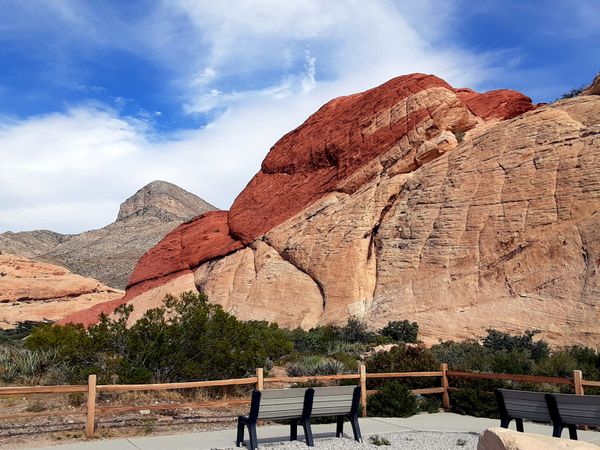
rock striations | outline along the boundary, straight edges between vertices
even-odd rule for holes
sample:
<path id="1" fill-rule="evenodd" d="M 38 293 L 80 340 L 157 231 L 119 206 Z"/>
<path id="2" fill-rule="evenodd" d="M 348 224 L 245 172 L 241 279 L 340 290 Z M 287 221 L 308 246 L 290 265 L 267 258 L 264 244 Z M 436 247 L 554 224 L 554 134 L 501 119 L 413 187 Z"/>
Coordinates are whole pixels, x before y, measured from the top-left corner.
<path id="1" fill-rule="evenodd" d="M 94 305 L 121 298 L 124 291 L 111 288 L 93 279 L 83 277 L 72 273 L 66 268 L 50 264 L 38 262 L 25 257 L 6 254 L 0 254 L 0 328 L 10 328 L 16 326 L 18 322 L 25 320 L 38 321 L 48 320 L 53 321 L 58 320 L 78 310 L 89 308 Z"/>
<path id="2" fill-rule="evenodd" d="M 538 328 L 551 343 L 600 346 L 600 276 L 600 96 L 583 96 L 536 108 L 526 96 L 508 89 L 480 94 L 468 89 L 455 89 L 435 76 L 416 74 L 399 77 L 369 91 L 332 100 L 273 146 L 260 170 L 234 202 L 230 212 L 208 213 L 177 228 L 141 259 L 131 277 L 125 299 L 136 307 L 136 315 L 161 302 L 164 294 L 197 288 L 242 319 L 256 318 L 276 321 L 287 327 L 340 323 L 355 315 L 378 327 L 390 320 L 407 319 L 417 321 L 425 341 L 482 336 L 489 327 L 516 332 Z M 88 323 L 96 320 L 98 309 L 68 319 Z"/>
<path id="3" fill-rule="evenodd" d="M 122 203 L 116 221 L 103 228 L 82 233 L 78 235 L 62 235 L 47 231 L 40 231 L 0 234 L 0 251 L 25 256 L 52 263 L 62 265 L 81 275 L 97 279 L 110 286 L 124 289 L 137 261 L 145 252 L 156 244 L 169 232 L 183 222 L 203 212 L 217 209 L 200 198 L 170 183 L 162 181 L 154 181 L 141 189 Z"/>

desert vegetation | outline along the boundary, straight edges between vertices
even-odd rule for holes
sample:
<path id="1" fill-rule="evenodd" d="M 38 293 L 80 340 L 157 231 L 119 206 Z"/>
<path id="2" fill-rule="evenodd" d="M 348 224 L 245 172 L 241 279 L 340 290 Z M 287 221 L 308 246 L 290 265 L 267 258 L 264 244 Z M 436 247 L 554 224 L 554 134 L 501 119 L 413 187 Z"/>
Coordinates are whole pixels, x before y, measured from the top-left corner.
<path id="1" fill-rule="evenodd" d="M 314 376 L 356 372 L 359 362 L 366 364 L 370 373 L 438 370 L 443 361 L 453 370 L 567 377 L 576 369 L 582 370 L 585 379 L 600 380 L 600 355 L 597 350 L 578 346 L 553 349 L 533 331 L 512 335 L 491 329 L 482 339 L 459 342 L 447 341 L 427 348 L 418 341 L 418 323 L 396 320 L 379 330 L 371 330 L 362 322 L 352 317 L 344 326 L 325 325 L 308 330 L 286 330 L 262 321 L 240 321 L 217 305 L 210 304 L 204 294 L 185 293 L 178 297 L 166 296 L 163 307 L 147 311 L 141 319 L 128 327 L 128 319 L 132 311 L 132 305 L 121 306 L 112 317 L 102 316 L 99 323 L 86 329 L 80 325 L 24 324 L 15 330 L 2 332 L 0 339 L 0 381 L 4 384 L 42 384 L 85 383 L 89 374 L 97 374 L 99 383 L 139 383 L 221 379 L 252 376 L 256 367 L 263 367 L 266 371 L 285 370 L 289 376 Z M 419 411 L 437 411 L 441 405 L 437 396 L 413 396 L 409 389 L 427 388 L 440 383 L 436 378 L 412 378 L 402 382 L 368 379 L 368 388 L 381 391 L 369 398 L 368 409 L 372 415 L 409 415 Z M 536 385 L 494 380 L 452 380 L 452 386 L 460 389 L 451 391 L 451 406 L 455 412 L 480 416 L 496 417 L 497 413 L 492 391 L 495 386 L 545 390 L 565 390 L 571 387 Z M 374 351 L 383 344 L 393 344 L 384 351 Z"/>

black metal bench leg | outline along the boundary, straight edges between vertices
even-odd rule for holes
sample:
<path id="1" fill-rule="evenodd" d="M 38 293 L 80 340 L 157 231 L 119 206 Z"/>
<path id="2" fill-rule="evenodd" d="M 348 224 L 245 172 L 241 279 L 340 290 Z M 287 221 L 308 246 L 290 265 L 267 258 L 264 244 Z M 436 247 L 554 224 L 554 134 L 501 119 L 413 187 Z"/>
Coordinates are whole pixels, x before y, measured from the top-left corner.
<path id="1" fill-rule="evenodd" d="M 344 420 L 344 416 L 339 416 L 337 417 L 336 430 L 336 437 L 343 437 L 343 430 Z"/>
<path id="2" fill-rule="evenodd" d="M 523 421 L 524 420 L 520 418 L 516 418 L 518 419 L 515 419 L 516 424 L 516 428 L 518 432 L 524 432 Z"/>
<path id="3" fill-rule="evenodd" d="M 256 427 L 256 423 L 250 423 L 248 424 L 250 439 L 250 450 L 254 450 L 258 448 L 257 439 Z"/>
<path id="4" fill-rule="evenodd" d="M 500 426 L 503 428 L 508 428 L 510 423 L 511 419 L 507 417 L 501 417 L 501 422 Z"/>
<path id="5" fill-rule="evenodd" d="M 554 437 L 558 437 L 560 438 L 564 427 L 562 425 L 558 424 L 554 424 L 553 427 L 553 432 L 552 436 Z"/>
<path id="6" fill-rule="evenodd" d="M 351 415 L 350 420 L 352 427 L 355 441 L 362 442 L 362 437 L 360 429 L 358 420 L 358 416 L 352 416 Z"/>
<path id="7" fill-rule="evenodd" d="M 291 419 L 290 428 L 290 441 L 296 441 L 297 439 L 297 433 L 298 423 L 296 419 Z"/>
<path id="8" fill-rule="evenodd" d="M 576 425 L 568 425 L 570 439 L 574 440 L 578 440 L 577 431 Z"/>
<path id="9" fill-rule="evenodd" d="M 314 442 L 312 432 L 310 421 L 309 419 L 302 419 L 302 424 L 307 445 L 312 447 L 314 446 Z"/>
<path id="10" fill-rule="evenodd" d="M 238 420 L 237 431 L 236 446 L 239 447 L 243 444 L 244 434 L 244 429 L 245 425 L 239 418 Z"/>

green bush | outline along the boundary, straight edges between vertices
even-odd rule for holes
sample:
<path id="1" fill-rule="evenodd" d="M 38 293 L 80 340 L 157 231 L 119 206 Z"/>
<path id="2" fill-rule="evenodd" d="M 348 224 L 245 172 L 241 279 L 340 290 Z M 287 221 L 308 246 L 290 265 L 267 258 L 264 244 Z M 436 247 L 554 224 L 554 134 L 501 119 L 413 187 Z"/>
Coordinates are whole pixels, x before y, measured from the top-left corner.
<path id="1" fill-rule="evenodd" d="M 482 371 L 491 372 L 491 360 L 493 357 L 493 351 L 484 347 L 474 340 L 469 340 L 462 342 L 446 341 L 431 347 L 431 351 L 433 356 L 437 361 L 446 362 L 452 370 L 467 371 Z"/>
<path id="2" fill-rule="evenodd" d="M 459 414 L 478 417 L 499 418 L 499 414 L 493 388 L 502 386 L 502 383 L 492 382 L 485 380 L 463 383 L 459 390 L 450 391 L 450 402 L 451 410 Z"/>
<path id="3" fill-rule="evenodd" d="M 364 361 L 369 372 L 374 373 L 404 372 L 423 371 L 434 371 L 439 370 L 440 364 L 433 356 L 430 350 L 423 346 L 419 345 L 407 345 L 401 344 L 391 349 L 389 352 L 377 352 Z M 439 385 L 439 379 L 433 378 L 412 378 L 406 380 L 406 384 L 413 388 L 423 388 Z M 384 382 L 380 379 L 372 379 L 368 381 L 369 388 L 377 388 Z"/>
<path id="4" fill-rule="evenodd" d="M 438 413 L 442 405 L 441 406 L 441 401 L 439 397 L 431 395 L 433 396 L 417 396 L 417 406 L 419 411 L 429 413 Z"/>
<path id="5" fill-rule="evenodd" d="M 542 340 L 534 342 L 533 337 L 540 332 L 527 330 L 523 335 L 513 336 L 507 333 L 492 329 L 488 329 L 488 334 L 483 340 L 483 346 L 495 351 L 505 350 L 509 352 L 513 350 L 524 350 L 529 352 L 531 358 L 536 361 L 540 360 L 549 356 L 549 347 L 548 343 Z"/>
<path id="6" fill-rule="evenodd" d="M 389 381 L 382 385 L 379 392 L 369 397 L 367 403 L 367 411 L 370 416 L 379 417 L 408 417 L 414 415 L 418 412 L 417 402 L 415 397 L 407 386 L 397 381 Z"/>
<path id="7" fill-rule="evenodd" d="M 34 329 L 26 343 L 28 349 L 40 351 L 55 351 L 70 369 L 71 382 L 83 382 L 89 373 L 97 373 L 102 383 L 118 381 L 124 383 L 171 382 L 199 379 L 217 379 L 242 377 L 253 373 L 256 367 L 268 367 L 272 361 L 292 351 L 292 343 L 286 339 L 287 333 L 279 329 L 277 325 L 264 322 L 242 322 L 226 312 L 218 305 L 209 304 L 205 295 L 188 292 L 177 298 L 167 295 L 164 307 L 149 310 L 131 326 L 127 327 L 127 321 L 133 309 L 131 305 L 118 307 L 115 318 L 102 316 L 100 322 L 86 329 L 78 325 L 52 326 L 47 325 Z"/>
<path id="8" fill-rule="evenodd" d="M 372 343 L 376 342 L 381 336 L 369 330 L 366 324 L 355 318 L 350 318 L 345 326 L 341 327 L 331 325 L 321 326 L 305 331 L 299 328 L 288 332 L 288 338 L 293 342 L 295 350 L 301 353 L 322 354 L 329 354 L 343 352 L 357 354 L 369 350 Z"/>
<path id="9" fill-rule="evenodd" d="M 314 328 L 307 331 L 298 328 L 289 332 L 288 338 L 293 342 L 294 348 L 297 351 L 301 353 L 312 353 L 325 354 L 334 346 L 342 342 L 340 328 L 334 326 L 328 325 Z"/>
<path id="10" fill-rule="evenodd" d="M 397 342 L 413 343 L 417 341 L 418 329 L 418 324 L 415 322 L 410 323 L 407 319 L 402 321 L 390 321 L 380 332 L 381 335 L 390 337 L 392 339 Z"/>
<path id="11" fill-rule="evenodd" d="M 365 343 L 372 342 L 375 338 L 375 333 L 369 331 L 367 325 L 363 322 L 358 319 L 354 318 L 350 318 L 345 326 L 341 328 L 340 333 L 340 338 L 344 341 L 350 343 Z"/>

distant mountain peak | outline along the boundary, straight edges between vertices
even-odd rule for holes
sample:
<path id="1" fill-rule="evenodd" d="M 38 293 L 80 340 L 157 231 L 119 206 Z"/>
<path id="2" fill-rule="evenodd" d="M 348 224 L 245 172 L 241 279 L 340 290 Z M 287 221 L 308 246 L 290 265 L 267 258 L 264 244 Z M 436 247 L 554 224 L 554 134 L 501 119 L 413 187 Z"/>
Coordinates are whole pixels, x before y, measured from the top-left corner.
<path id="1" fill-rule="evenodd" d="M 170 220 L 176 219 L 183 220 L 189 220 L 191 211 L 197 211 L 216 210 L 216 208 L 199 197 L 171 183 L 164 181 L 156 180 L 139 189 L 136 193 L 122 203 L 119 210 L 117 221 L 123 221 L 133 217 L 146 216 L 153 216 Z"/>
<path id="2" fill-rule="evenodd" d="M 101 228 L 73 235 L 64 235 L 45 230 L 11 233 L 0 233 L 0 253 L 6 253 L 33 258 L 67 267 L 74 273 L 96 279 L 114 288 L 124 288 L 137 260 L 150 248 L 156 244 L 169 232 L 180 224 L 209 211 L 218 209 L 196 196 L 166 181 L 153 181 L 139 190 L 122 204 L 116 221 Z"/>

